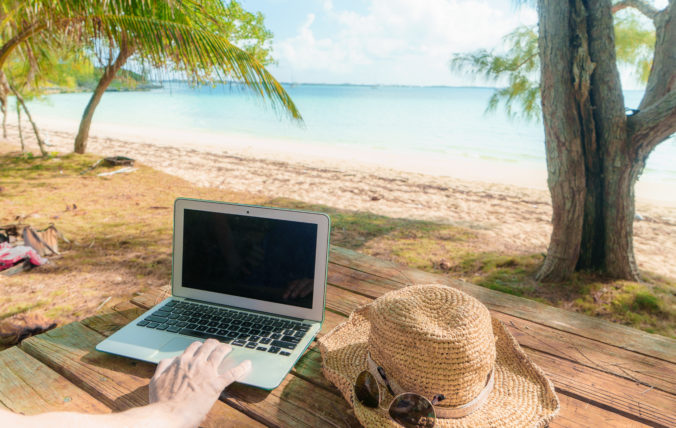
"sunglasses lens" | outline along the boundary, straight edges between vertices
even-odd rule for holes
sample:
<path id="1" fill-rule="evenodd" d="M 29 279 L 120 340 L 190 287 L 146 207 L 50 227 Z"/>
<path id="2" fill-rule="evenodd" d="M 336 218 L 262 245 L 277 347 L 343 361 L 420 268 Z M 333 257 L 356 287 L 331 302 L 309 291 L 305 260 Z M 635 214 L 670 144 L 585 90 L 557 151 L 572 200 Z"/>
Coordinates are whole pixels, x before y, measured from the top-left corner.
<path id="1" fill-rule="evenodd" d="M 354 393 L 357 400 L 363 405 L 372 408 L 378 408 L 379 404 L 379 388 L 375 378 L 369 371 L 363 371 L 357 377 L 354 388 Z"/>
<path id="2" fill-rule="evenodd" d="M 417 394 L 409 393 L 405 393 L 397 396 L 393 401 L 389 409 L 389 414 L 394 421 L 406 428 L 433 428 L 436 418 L 434 408 L 429 400 Z"/>

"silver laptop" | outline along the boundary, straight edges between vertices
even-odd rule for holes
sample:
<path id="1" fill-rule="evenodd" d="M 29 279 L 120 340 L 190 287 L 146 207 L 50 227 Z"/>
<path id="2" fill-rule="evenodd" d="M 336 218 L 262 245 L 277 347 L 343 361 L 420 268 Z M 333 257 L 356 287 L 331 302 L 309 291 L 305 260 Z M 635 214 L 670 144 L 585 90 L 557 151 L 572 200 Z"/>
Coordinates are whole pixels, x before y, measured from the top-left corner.
<path id="1" fill-rule="evenodd" d="M 174 206 L 173 262 L 172 269 L 172 295 L 96 346 L 97 350 L 155 363 L 181 354 L 192 341 L 212 338 L 232 344 L 233 350 L 224 361 L 221 372 L 248 359 L 252 361 L 253 371 L 239 382 L 266 389 L 272 389 L 278 386 L 320 330 L 324 315 L 329 241 L 330 220 L 326 214 L 187 199 L 177 199 Z"/>

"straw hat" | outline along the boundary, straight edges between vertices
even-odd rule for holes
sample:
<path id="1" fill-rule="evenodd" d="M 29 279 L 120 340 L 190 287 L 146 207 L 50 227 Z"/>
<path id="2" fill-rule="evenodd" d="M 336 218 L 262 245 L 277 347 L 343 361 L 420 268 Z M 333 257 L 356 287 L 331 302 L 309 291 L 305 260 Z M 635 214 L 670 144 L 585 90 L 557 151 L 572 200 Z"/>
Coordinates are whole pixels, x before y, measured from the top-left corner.
<path id="1" fill-rule="evenodd" d="M 399 426 L 388 417 L 387 408 L 393 397 L 382 386 L 385 396 L 381 402 L 385 409 L 373 409 L 363 405 L 352 396 L 356 378 L 360 372 L 378 366 L 383 368 L 396 393 L 413 392 L 431 399 L 438 393 L 447 397 L 435 406 L 437 416 L 436 427 L 543 427 L 555 417 L 559 409 L 559 402 L 551 383 L 537 366 L 533 364 L 501 322 L 492 318 L 487 308 L 476 299 L 454 288 L 436 284 L 406 287 L 386 294 L 353 312 L 350 318 L 319 340 L 325 376 L 338 387 L 348 402 L 354 407 L 355 415 L 364 426 L 392 427 Z"/>

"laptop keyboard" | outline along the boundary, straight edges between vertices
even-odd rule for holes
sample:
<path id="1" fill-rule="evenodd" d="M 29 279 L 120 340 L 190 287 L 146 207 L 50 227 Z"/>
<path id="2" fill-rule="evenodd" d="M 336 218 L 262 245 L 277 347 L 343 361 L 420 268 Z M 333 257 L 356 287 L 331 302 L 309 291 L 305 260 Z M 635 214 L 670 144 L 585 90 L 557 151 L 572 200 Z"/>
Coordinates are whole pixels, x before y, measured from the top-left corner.
<path id="1" fill-rule="evenodd" d="M 168 302 L 161 308 L 137 323 L 138 326 L 171 332 L 202 339 L 213 338 L 232 345 L 285 356 L 289 356 L 309 330 L 310 326 L 301 322 L 221 308 L 189 302 L 172 301 Z"/>

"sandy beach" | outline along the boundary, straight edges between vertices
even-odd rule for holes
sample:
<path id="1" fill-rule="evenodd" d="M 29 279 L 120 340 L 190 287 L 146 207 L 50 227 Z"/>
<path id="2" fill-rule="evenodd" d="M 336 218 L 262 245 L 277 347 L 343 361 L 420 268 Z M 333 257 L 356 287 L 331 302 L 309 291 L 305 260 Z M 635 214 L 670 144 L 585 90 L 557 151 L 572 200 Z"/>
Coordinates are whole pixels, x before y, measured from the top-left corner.
<path id="1" fill-rule="evenodd" d="M 188 136 L 171 134 L 159 141 L 157 133 L 153 138 L 142 132 L 98 127 L 90 139 L 87 152 L 108 156 L 117 155 L 129 156 L 149 166 L 183 178 L 197 185 L 231 189 L 271 197 L 284 197 L 351 210 L 366 211 L 387 216 L 430 220 L 468 227 L 476 231 L 479 238 L 471 243 L 476 250 L 521 253 L 546 252 L 551 226 L 551 203 L 542 172 L 521 170 L 521 175 L 506 168 L 498 170 L 489 166 L 462 162 L 444 171 L 437 165 L 431 165 L 427 174 L 419 173 L 420 165 L 408 169 L 404 162 L 399 169 L 396 163 L 376 161 L 343 153 L 332 153 L 320 150 L 302 151 L 296 156 L 265 144 L 258 148 L 253 141 L 235 141 L 229 145 L 196 144 L 194 135 L 189 142 L 180 143 Z M 637 211 L 641 219 L 634 222 L 636 256 L 639 268 L 676 278 L 676 264 L 672 262 L 676 251 L 676 201 L 649 197 L 637 200 Z M 51 129 L 40 129 L 50 145 L 49 151 L 71 152 L 75 134 L 52 124 Z M 23 127 L 29 150 L 38 150 L 32 131 Z M 663 194 L 669 185 L 652 185 L 652 192 L 638 192 L 649 196 Z M 17 127 L 10 123 L 8 137 L 11 142 L 19 141 Z M 475 177 L 486 178 L 478 182 Z"/>

